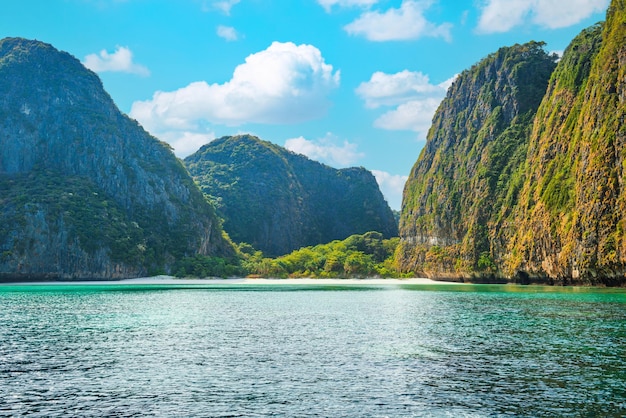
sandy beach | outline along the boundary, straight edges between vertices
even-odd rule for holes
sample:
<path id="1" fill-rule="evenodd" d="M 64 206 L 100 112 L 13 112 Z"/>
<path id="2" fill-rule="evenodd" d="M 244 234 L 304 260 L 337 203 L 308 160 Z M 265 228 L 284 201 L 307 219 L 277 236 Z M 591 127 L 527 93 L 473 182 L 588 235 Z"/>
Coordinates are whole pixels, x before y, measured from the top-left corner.
<path id="1" fill-rule="evenodd" d="M 155 277 L 150 277 L 124 280 L 119 283 L 141 284 L 203 284 L 269 284 L 312 285 L 316 284 L 325 285 L 333 285 L 337 284 L 342 285 L 371 284 L 375 285 L 396 284 L 451 284 L 448 282 L 442 282 L 424 278 L 390 279 L 377 278 L 361 279 L 341 279 L 309 278 L 291 278 L 287 279 L 277 278 L 234 278 L 222 279 L 218 278 L 196 279 L 182 279 L 169 276 L 159 276 Z"/>
<path id="2" fill-rule="evenodd" d="M 426 278 L 388 279 L 378 278 L 356 279 L 338 279 L 294 278 L 285 279 L 279 278 L 208 278 L 200 279 L 178 278 L 171 276 L 156 276 L 152 277 L 146 277 L 113 281 L 59 281 L 4 283 L 0 285 L 61 285 L 65 284 L 70 285 L 104 285 L 109 284 L 148 285 L 152 284 L 157 285 L 231 285 L 235 284 L 250 285 L 358 285 L 433 285 L 440 284 L 447 285 L 456 284 L 461 285 L 464 283 L 457 283 L 431 280 Z"/>

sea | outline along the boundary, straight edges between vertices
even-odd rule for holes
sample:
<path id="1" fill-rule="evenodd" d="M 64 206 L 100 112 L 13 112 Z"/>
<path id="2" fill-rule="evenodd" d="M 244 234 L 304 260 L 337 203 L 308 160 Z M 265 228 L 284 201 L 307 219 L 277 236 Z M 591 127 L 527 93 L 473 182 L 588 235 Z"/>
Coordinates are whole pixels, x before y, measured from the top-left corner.
<path id="1" fill-rule="evenodd" d="M 273 284 L 103 284 L 76 284 L 0 285 L 0 416 L 59 417 L 269 417 L 626 417 L 626 289 L 497 285 Z"/>

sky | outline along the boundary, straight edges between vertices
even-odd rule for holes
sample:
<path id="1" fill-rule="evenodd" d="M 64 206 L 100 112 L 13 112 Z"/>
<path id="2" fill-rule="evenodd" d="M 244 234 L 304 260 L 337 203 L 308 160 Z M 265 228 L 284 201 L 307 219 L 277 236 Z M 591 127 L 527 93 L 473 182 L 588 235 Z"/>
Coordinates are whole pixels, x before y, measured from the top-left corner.
<path id="1" fill-rule="evenodd" d="M 581 30 L 603 19 L 610 0 L 89 0 L 1 0 L 0 37 L 20 37 L 41 40 L 73 55 L 98 75 L 118 107 L 156 137 L 171 144 L 177 156 L 183 158 L 217 137 L 249 133 L 336 168 L 362 166 L 373 172 L 391 209 L 400 210 L 403 186 L 424 145 L 434 112 L 456 76 L 499 48 L 533 40 L 546 42 L 546 51 L 560 53 Z"/>

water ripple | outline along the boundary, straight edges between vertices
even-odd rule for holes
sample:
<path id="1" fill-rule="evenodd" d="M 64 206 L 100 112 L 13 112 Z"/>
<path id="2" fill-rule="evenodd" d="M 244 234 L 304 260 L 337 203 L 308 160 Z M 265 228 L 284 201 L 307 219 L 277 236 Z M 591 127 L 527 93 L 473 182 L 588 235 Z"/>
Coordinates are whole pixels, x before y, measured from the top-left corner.
<path id="1" fill-rule="evenodd" d="M 209 416 L 213 417 L 296 416 L 370 417 L 435 416 L 624 416 L 626 412 L 626 305 L 622 296 L 560 293 L 540 294 L 503 292 L 428 292 L 406 289 L 276 291 L 272 289 L 249 291 L 209 289 L 107 290 L 106 286 L 97 289 L 82 287 L 45 291 L 0 291 L 0 416 Z"/>

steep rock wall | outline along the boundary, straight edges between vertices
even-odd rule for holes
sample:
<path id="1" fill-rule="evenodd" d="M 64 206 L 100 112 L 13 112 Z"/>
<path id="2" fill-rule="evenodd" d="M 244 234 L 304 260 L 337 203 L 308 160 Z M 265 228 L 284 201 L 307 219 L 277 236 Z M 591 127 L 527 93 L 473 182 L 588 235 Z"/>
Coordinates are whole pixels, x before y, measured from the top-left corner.
<path id="1" fill-rule="evenodd" d="M 545 53 L 542 43 L 533 42 L 526 44 L 502 48 L 459 76 L 452 85 L 436 113 L 425 146 L 409 177 L 404 191 L 400 229 L 402 241 L 398 255 L 400 269 L 435 277 L 460 278 L 494 274 L 497 270 L 496 260 L 506 242 L 508 212 L 515 200 L 520 185 L 519 170 L 525 159 L 531 121 L 545 92 L 556 58 Z"/>
<path id="2" fill-rule="evenodd" d="M 148 134 L 133 120 L 119 112 L 96 75 L 71 56 L 44 43 L 17 38 L 0 40 L 0 187 L 3 191 L 0 221 L 3 225 L 0 237 L 0 275 L 55 276 L 61 278 L 120 278 L 165 271 L 176 258 L 194 254 L 213 254 L 232 251 L 224 240 L 213 210 L 169 147 Z"/>

